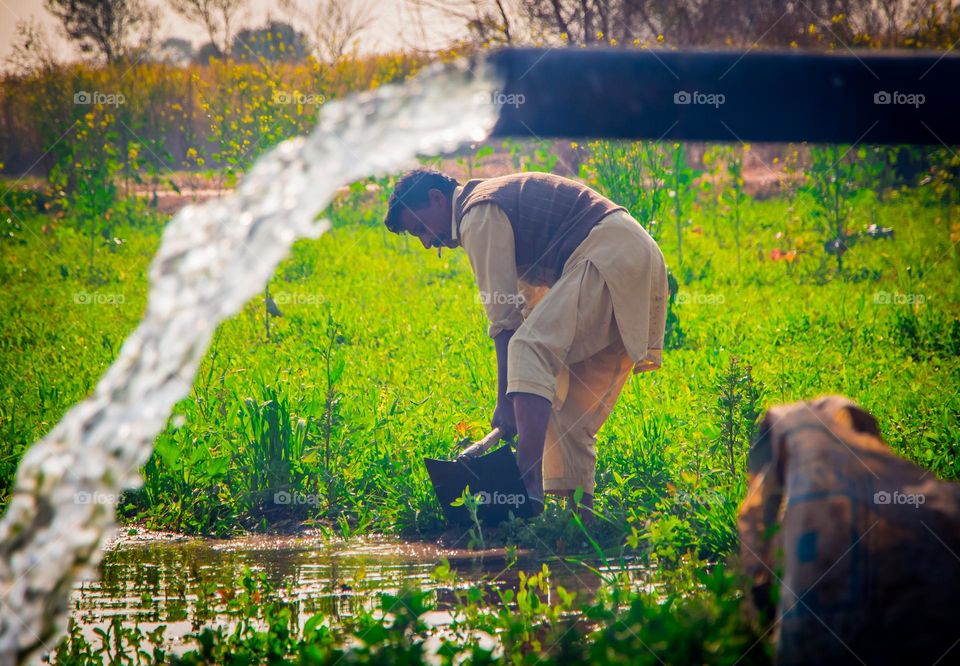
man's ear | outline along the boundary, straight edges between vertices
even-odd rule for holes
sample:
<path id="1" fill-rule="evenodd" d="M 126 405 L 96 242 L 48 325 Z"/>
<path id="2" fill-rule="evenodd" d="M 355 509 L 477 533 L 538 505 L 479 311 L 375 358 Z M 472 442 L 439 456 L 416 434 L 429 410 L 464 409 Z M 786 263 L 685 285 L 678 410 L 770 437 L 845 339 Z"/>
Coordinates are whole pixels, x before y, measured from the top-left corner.
<path id="1" fill-rule="evenodd" d="M 442 209 L 446 207 L 448 199 L 443 192 L 436 188 L 431 188 L 428 192 L 428 196 L 430 201 L 431 207 Z"/>

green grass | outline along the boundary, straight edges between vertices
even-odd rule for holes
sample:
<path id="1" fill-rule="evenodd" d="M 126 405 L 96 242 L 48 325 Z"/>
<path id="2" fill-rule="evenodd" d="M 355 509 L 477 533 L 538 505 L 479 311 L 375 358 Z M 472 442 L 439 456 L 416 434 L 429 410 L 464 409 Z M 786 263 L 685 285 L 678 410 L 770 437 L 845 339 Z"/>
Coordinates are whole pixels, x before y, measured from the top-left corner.
<path id="1" fill-rule="evenodd" d="M 948 479 L 960 479 L 960 280 L 960 257 L 938 206 L 919 190 L 898 192 L 879 201 L 860 192 L 850 227 L 859 230 L 869 221 L 896 229 L 896 240 L 860 241 L 846 255 L 839 274 L 807 197 L 742 202 L 739 249 L 731 222 L 694 209 L 683 229 L 683 267 L 671 265 L 679 283 L 671 313 L 680 321 L 661 371 L 632 377 L 598 439 L 598 520 L 589 537 L 567 511 L 553 504 L 542 518 L 484 531 L 485 542 L 517 544 L 550 554 L 591 553 L 616 565 L 628 554 L 654 566 L 656 593 L 624 592 L 617 580 L 605 580 L 594 599 L 571 600 L 538 577 L 494 599 L 453 584 L 458 619 L 444 653 L 486 663 L 489 656 L 469 635 L 478 630 L 497 636 L 507 660 L 539 658 L 549 664 L 588 660 L 598 663 L 738 663 L 768 663 L 769 647 L 743 619 L 741 583 L 712 565 L 736 551 L 736 512 L 745 488 L 745 455 L 758 414 L 770 405 L 831 393 L 848 395 L 874 414 L 893 449 Z M 450 455 L 463 433 L 482 435 L 494 405 L 495 359 L 468 263 L 462 252 L 426 253 L 415 240 L 388 234 L 380 227 L 384 195 L 357 187 L 330 209 L 335 229 L 318 240 L 298 242 L 268 287 L 283 316 L 267 318 L 262 296 L 220 327 L 187 399 L 180 402 L 144 470 L 145 488 L 128 494 L 120 509 L 127 520 L 185 532 L 215 534 L 309 522 L 344 535 L 368 531 L 430 536 L 443 528 L 421 458 Z M 159 243 L 159 224 L 146 212 L 130 206 L 108 239 L 96 234 L 92 266 L 88 233 L 81 222 L 37 214 L 28 197 L 10 199 L 0 250 L 0 317 L 0 493 L 7 502 L 16 464 L 26 447 L 49 431 L 68 408 L 89 394 L 144 311 L 148 265 Z M 436 600 L 416 590 L 382 601 L 392 620 L 364 613 L 349 620 L 319 617 L 300 627 L 298 609 L 248 577 L 224 610 L 240 622 L 232 632 L 200 626 L 184 662 L 219 661 L 241 653 L 253 661 L 282 657 L 319 663 L 423 660 L 428 630 L 421 619 Z M 119 617 L 98 647 L 75 630 L 58 651 L 58 663 L 96 663 L 151 640 L 135 625 Z M 659 232 L 668 265 L 677 257 L 674 226 Z M 770 260 L 772 249 L 799 251 L 795 262 Z M 154 652 L 144 662 L 170 660 L 170 655 Z"/>
<path id="2" fill-rule="evenodd" d="M 221 326 L 188 399 L 180 402 L 145 471 L 146 488 L 130 495 L 125 514 L 154 526 L 206 534 L 264 527 L 283 519 L 312 519 L 345 531 L 432 533 L 443 527 L 421 458 L 450 455 L 465 426 L 474 437 L 483 434 L 495 403 L 495 358 L 466 257 L 458 250 L 440 257 L 379 228 L 383 200 L 355 192 L 332 210 L 336 229 L 316 241 L 298 242 L 269 285 L 283 317 L 271 317 L 268 340 L 262 297 Z M 736 473 L 730 473 L 731 442 L 725 442 L 721 392 L 733 357 L 759 397 L 758 408 L 828 393 L 845 393 L 874 414 L 893 448 L 945 478 L 960 478 L 960 361 L 958 256 L 936 207 L 927 207 L 922 193 L 905 192 L 879 203 L 863 198 L 878 224 L 895 228 L 896 240 L 861 241 L 846 254 L 840 276 L 806 214 L 807 200 L 747 201 L 743 213 L 742 270 L 738 273 L 732 232 L 721 222 L 718 236 L 698 211 L 684 230 L 684 267 L 672 267 L 680 282 L 676 311 L 686 338 L 682 348 L 667 351 L 662 370 L 632 377 L 598 441 L 599 532 L 605 545 L 626 543 L 668 557 L 691 546 L 710 556 L 724 556 L 735 543 L 735 512 L 744 488 L 743 460 L 752 423 L 740 413 L 733 451 Z M 93 275 L 88 268 L 88 238 L 63 222 L 44 232 L 46 217 L 22 215 L 22 223 L 2 243 L 3 328 L 0 337 L 0 481 L 6 495 L 16 461 L 25 447 L 48 431 L 72 404 L 89 393 L 144 310 L 146 268 L 159 240 L 155 226 L 117 231 L 123 243 L 98 241 Z M 537 526 L 534 541 L 552 547 L 577 534 L 561 513 Z M 769 260 L 770 250 L 785 244 L 778 231 L 801 251 L 794 263 Z M 665 229 L 660 240 L 669 264 L 676 255 L 673 229 Z M 905 295 L 924 298 L 920 305 L 882 303 Z M 506 529 L 507 539 L 531 531 Z M 293 500 L 277 503 L 277 491 Z"/>

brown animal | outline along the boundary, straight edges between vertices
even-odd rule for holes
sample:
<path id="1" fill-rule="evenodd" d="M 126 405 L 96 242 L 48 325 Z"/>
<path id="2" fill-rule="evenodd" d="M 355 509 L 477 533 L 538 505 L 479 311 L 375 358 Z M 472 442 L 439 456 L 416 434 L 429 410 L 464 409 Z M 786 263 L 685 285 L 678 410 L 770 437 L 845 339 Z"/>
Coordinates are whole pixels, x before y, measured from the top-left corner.
<path id="1" fill-rule="evenodd" d="M 954 614 L 960 595 L 960 486 L 935 479 L 933 474 L 897 456 L 881 438 L 876 419 L 847 398 L 832 396 L 769 409 L 749 454 L 749 490 L 739 514 L 741 564 L 752 583 L 748 601 L 756 619 L 773 623 L 778 664 L 960 664 L 960 625 Z"/>

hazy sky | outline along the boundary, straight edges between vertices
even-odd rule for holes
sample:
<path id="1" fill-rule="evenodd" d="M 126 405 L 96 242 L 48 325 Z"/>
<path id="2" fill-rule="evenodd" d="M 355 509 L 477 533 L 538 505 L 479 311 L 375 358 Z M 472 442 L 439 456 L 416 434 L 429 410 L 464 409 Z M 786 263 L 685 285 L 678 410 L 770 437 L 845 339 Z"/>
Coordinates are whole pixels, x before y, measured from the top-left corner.
<path id="1" fill-rule="evenodd" d="M 373 22 L 362 40 L 363 50 L 369 52 L 382 52 L 414 45 L 420 48 L 433 49 L 442 47 L 461 30 L 461 26 L 436 12 L 424 16 L 424 22 L 430 26 L 426 39 L 418 30 L 414 14 L 407 0 L 342 0 L 352 3 L 362 2 L 371 9 Z M 47 33 L 60 58 L 75 58 L 77 53 L 62 34 L 56 21 L 44 8 L 44 0 L 0 0 L 0 65 L 4 65 L 15 38 L 17 21 L 36 17 L 47 29 Z M 198 45 L 206 40 L 205 32 L 198 26 L 189 23 L 171 10 L 164 0 L 146 0 L 160 9 L 161 17 L 158 41 L 171 36 L 187 38 Z M 269 18 L 287 19 L 279 10 L 277 0 L 250 0 L 245 19 L 238 23 L 238 27 L 259 27 Z"/>

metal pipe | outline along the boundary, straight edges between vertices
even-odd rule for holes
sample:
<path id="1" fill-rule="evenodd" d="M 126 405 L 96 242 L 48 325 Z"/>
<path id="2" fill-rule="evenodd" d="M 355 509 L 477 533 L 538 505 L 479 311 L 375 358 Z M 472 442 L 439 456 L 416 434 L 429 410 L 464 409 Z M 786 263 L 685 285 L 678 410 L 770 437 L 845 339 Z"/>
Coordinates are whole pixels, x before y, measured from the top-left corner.
<path id="1" fill-rule="evenodd" d="M 668 140 L 779 142 L 960 144 L 960 56 L 952 53 L 851 51 L 838 54 L 800 52 L 684 51 L 600 48 L 596 49 L 555 48 L 551 49 L 504 49 L 489 56 L 506 83 L 495 100 L 501 104 L 501 117 L 494 131 L 494 136 L 591 137 Z"/>

